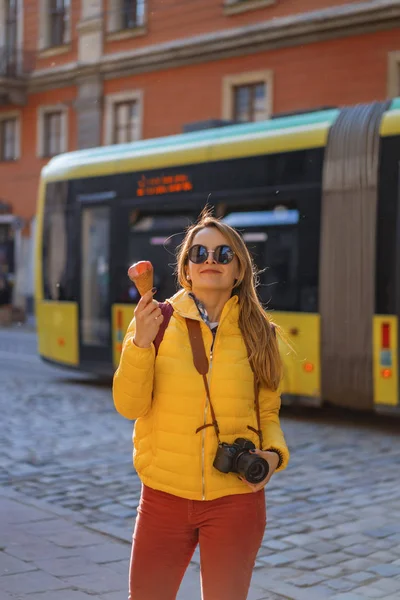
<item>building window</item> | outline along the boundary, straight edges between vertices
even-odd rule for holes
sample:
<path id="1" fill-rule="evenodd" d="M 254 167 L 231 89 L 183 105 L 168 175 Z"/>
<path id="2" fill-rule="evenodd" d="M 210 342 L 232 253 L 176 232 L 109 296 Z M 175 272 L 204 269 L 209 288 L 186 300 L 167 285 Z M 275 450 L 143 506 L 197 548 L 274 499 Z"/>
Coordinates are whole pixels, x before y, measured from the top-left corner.
<path id="1" fill-rule="evenodd" d="M 109 5 L 107 25 L 107 29 L 109 33 L 131 30 L 143 27 L 145 22 L 145 18 L 146 0 L 117 0 L 115 1 L 109 0 Z"/>
<path id="2" fill-rule="evenodd" d="M 122 29 L 130 29 L 135 28 L 142 25 L 143 23 L 144 0 L 123 0 L 122 9 Z"/>
<path id="3" fill-rule="evenodd" d="M 259 121 L 265 119 L 266 84 L 263 82 L 248 85 L 234 86 L 233 90 L 234 100 L 233 98 L 234 109 L 234 113 L 233 117 L 235 121 L 240 122 Z"/>
<path id="4" fill-rule="evenodd" d="M 107 145 L 112 144 L 127 143 L 139 140 L 142 136 L 142 92 L 138 89 L 137 91 L 125 92 L 109 95 L 105 97 L 104 124 L 104 143 Z"/>
<path id="5" fill-rule="evenodd" d="M 39 49 L 42 50 L 59 48 L 64 46 L 70 42 L 70 25 L 71 7 L 70 0 L 39 0 Z"/>
<path id="6" fill-rule="evenodd" d="M 260 71 L 224 77 L 223 81 L 222 100 L 222 118 L 228 120 L 233 120 L 237 122 L 252 122 L 264 120 L 269 118 L 272 112 L 273 77 L 271 71 Z"/>
<path id="7" fill-rule="evenodd" d="M 17 71 L 17 15 L 18 11 L 17 4 L 17 0 L 5 0 L 5 44 L 6 48 L 5 57 L 5 74 L 9 76 L 14 76 Z"/>
<path id="8" fill-rule="evenodd" d="M 400 96 L 400 51 L 394 51 L 389 53 L 388 58 L 388 98 L 394 98 Z"/>
<path id="9" fill-rule="evenodd" d="M 0 121 L 0 141 L 1 145 L 0 150 L 0 161 L 14 161 L 18 156 L 18 123 L 17 118 L 8 118 Z"/>
<path id="10" fill-rule="evenodd" d="M 65 41 L 66 28 L 68 19 L 68 13 L 66 0 L 50 0 L 50 12 L 49 10 L 50 27 L 49 46 L 53 47 L 63 45 Z"/>
<path id="11" fill-rule="evenodd" d="M 119 102 L 114 105 L 114 130 L 113 143 L 117 144 L 120 143 L 132 142 L 138 139 L 138 105 L 137 101 L 130 101 L 128 102 Z"/>
<path id="12" fill-rule="evenodd" d="M 67 151 L 68 144 L 67 141 L 67 107 L 60 105 L 53 106 L 43 106 L 38 108 L 38 116 L 37 127 L 38 131 L 37 144 L 37 155 L 40 157 L 50 157 Z"/>
<path id="13" fill-rule="evenodd" d="M 44 156 L 53 156 L 62 152 L 62 120 L 63 116 L 61 112 L 49 112 L 44 115 Z"/>

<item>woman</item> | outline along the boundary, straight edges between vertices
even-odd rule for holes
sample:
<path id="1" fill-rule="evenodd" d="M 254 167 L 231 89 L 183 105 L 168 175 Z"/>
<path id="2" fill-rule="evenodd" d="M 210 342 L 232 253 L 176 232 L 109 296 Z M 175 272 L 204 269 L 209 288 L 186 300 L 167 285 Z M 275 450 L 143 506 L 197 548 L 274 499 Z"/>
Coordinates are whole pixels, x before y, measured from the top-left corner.
<path id="1" fill-rule="evenodd" d="M 250 255 L 238 231 L 205 213 L 197 224 L 190 227 L 178 253 L 178 280 L 182 289 L 168 301 L 174 309 L 157 354 L 154 343 L 164 317 L 153 297 L 154 289 L 141 298 L 125 337 L 120 364 L 114 378 L 113 392 L 116 410 L 128 419 L 137 419 L 134 432 L 134 464 L 142 483 L 142 492 L 133 539 L 130 573 L 130 600 L 174 600 L 196 545 L 200 546 L 202 600 L 246 600 L 254 564 L 265 531 L 266 517 L 264 488 L 275 471 L 285 469 L 289 454 L 279 422 L 281 365 L 275 333 L 256 295 L 254 269 Z M 255 485 L 234 472 L 222 472 L 212 465 L 219 448 L 218 441 L 232 445 L 237 438 L 244 438 L 259 446 L 257 412 L 254 404 L 258 395 L 263 447 L 253 452 L 267 462 L 268 475 Z M 187 319 L 200 322 L 201 334 L 210 364 L 207 379 L 209 390 L 208 399 L 203 378 L 195 368 Z"/>

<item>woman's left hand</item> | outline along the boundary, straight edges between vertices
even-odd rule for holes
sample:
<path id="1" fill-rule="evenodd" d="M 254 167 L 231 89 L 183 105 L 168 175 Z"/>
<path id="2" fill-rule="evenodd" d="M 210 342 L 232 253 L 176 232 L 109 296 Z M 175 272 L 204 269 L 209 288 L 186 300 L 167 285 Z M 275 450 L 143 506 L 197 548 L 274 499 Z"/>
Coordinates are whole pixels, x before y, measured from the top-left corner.
<path id="1" fill-rule="evenodd" d="M 253 450 L 250 450 L 250 453 L 257 454 L 265 460 L 266 460 L 269 466 L 269 471 L 267 476 L 264 480 L 257 484 L 252 484 L 248 482 L 248 481 L 241 477 L 240 479 L 244 482 L 251 488 L 253 492 L 257 492 L 265 487 L 274 473 L 279 463 L 279 456 L 276 452 L 268 451 L 264 451 L 257 449 Z"/>

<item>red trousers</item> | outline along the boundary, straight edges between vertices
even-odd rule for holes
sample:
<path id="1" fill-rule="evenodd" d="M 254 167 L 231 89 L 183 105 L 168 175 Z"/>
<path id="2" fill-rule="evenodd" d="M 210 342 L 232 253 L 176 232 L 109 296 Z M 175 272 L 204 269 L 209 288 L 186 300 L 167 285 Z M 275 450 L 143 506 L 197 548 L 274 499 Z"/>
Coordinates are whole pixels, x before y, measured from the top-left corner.
<path id="1" fill-rule="evenodd" d="M 182 580 L 197 544 L 200 546 L 202 600 L 246 600 L 256 556 L 262 541 L 266 523 L 265 491 L 224 497 L 210 501 L 191 501 L 143 486 L 133 538 L 130 572 L 130 587 L 129 600 L 175 600 Z"/>

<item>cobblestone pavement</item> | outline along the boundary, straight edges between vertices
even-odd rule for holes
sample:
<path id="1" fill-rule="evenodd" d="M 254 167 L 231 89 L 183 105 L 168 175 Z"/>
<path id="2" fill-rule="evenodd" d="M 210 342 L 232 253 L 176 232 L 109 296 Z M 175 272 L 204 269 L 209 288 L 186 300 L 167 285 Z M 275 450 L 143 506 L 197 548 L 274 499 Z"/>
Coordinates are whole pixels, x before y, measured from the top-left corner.
<path id="1" fill-rule="evenodd" d="M 371 598 L 400 599 L 400 421 L 378 418 L 284 409 L 281 421 L 293 455 L 288 470 L 272 479 L 267 491 L 268 524 L 255 569 L 249 600 L 286 598 L 292 600 L 358 600 Z M 114 412 L 109 386 L 94 385 L 83 378 L 42 365 L 35 355 L 35 335 L 21 331 L 0 331 L 0 407 L 2 418 L 0 438 L 0 479 L 3 489 L 11 489 L 30 497 L 78 512 L 82 525 L 129 542 L 140 491 L 139 481 L 131 466 L 131 424 Z M 191 568 L 198 571 L 198 553 Z M 193 592 L 186 600 L 198 600 Z"/>

